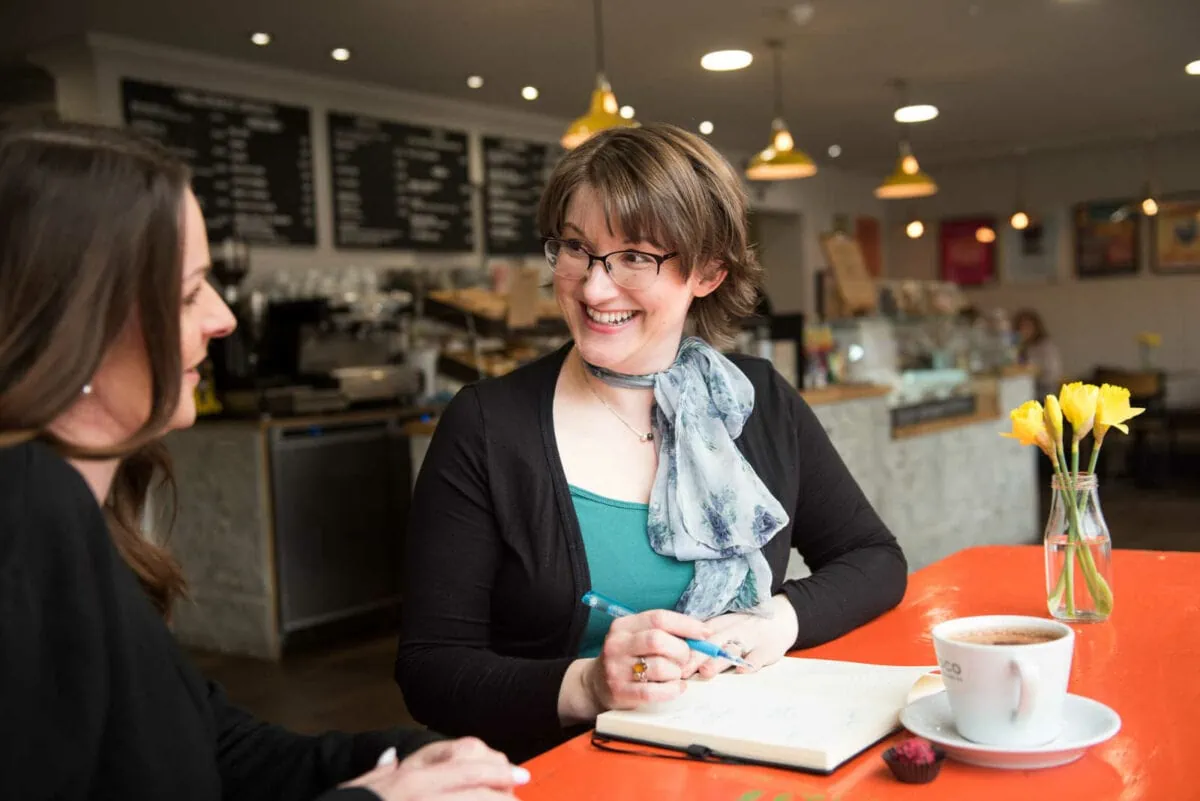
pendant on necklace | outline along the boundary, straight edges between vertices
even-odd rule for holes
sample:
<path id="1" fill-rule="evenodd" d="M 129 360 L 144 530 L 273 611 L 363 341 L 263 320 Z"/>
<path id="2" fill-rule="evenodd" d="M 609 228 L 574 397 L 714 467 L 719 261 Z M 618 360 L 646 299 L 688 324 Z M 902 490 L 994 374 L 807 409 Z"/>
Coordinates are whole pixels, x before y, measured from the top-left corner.
<path id="1" fill-rule="evenodd" d="M 645 434 L 639 434 L 638 437 L 640 442 L 648 442 L 653 440 L 653 431 Z"/>

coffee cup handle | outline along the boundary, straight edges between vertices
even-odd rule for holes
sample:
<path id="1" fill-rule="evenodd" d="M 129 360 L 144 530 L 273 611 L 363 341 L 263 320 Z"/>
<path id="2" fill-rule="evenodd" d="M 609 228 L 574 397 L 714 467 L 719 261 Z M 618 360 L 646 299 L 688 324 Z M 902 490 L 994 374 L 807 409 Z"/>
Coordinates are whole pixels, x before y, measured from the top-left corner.
<path id="1" fill-rule="evenodd" d="M 1019 694 L 1017 707 L 1013 712 L 1012 718 L 1014 722 L 1023 722 L 1031 716 L 1038 699 L 1040 684 L 1040 674 L 1036 666 L 1020 659 L 1014 659 L 1012 664 L 1019 680 Z"/>

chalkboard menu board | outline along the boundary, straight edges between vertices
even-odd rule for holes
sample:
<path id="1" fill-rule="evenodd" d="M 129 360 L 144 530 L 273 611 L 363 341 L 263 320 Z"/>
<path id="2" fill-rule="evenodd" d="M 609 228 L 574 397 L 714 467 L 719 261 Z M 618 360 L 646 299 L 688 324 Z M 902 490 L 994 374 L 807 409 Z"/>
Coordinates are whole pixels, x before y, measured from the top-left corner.
<path id="1" fill-rule="evenodd" d="M 468 168 L 468 139 L 465 133 L 375 119 L 357 115 L 330 113 L 328 119 L 334 198 L 335 244 L 341 248 L 370 249 L 403 249 L 446 252 L 471 251 L 474 247 L 473 203 Z"/>
<path id="2" fill-rule="evenodd" d="M 536 218 L 539 201 L 546 182 L 561 152 L 557 146 L 508 138 L 484 137 L 483 146 L 486 191 L 484 216 L 488 254 L 513 255 L 537 254 L 543 252 Z"/>
<path id="3" fill-rule="evenodd" d="M 125 121 L 130 127 L 165 144 L 193 169 L 193 189 L 205 214 L 210 241 L 214 246 L 232 235 L 251 243 L 278 245 L 316 245 L 316 235 L 309 111 L 304 108 L 186 88 L 145 83 L 128 79 L 121 82 Z"/>

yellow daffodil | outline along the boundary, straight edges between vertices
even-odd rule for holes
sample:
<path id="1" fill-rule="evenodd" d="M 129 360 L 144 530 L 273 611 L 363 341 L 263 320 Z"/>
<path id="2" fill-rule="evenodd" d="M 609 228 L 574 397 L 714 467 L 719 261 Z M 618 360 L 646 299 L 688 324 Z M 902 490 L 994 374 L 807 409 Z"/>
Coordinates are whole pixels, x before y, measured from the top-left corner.
<path id="1" fill-rule="evenodd" d="M 1076 382 L 1062 386 L 1059 397 L 1062 414 L 1072 425 L 1074 432 L 1074 442 L 1076 446 L 1093 428 L 1099 392 L 1099 388 L 1094 385 Z"/>
<path id="2" fill-rule="evenodd" d="M 1046 396 L 1045 410 L 1045 417 L 1049 435 L 1057 447 L 1062 448 L 1063 426 L 1063 414 L 1057 397 L 1052 394 Z"/>
<path id="3" fill-rule="evenodd" d="M 1104 384 L 1100 387 L 1095 414 L 1094 436 L 1098 444 L 1102 441 L 1110 428 L 1114 428 L 1128 435 L 1128 427 L 1125 423 L 1143 412 L 1144 408 L 1130 407 L 1130 391 L 1123 387 Z"/>
<path id="4" fill-rule="evenodd" d="M 1036 445 L 1054 461 L 1057 462 L 1053 444 L 1046 427 L 1045 414 L 1042 406 L 1037 400 L 1030 400 L 1010 412 L 1012 427 L 1012 432 L 1002 433 L 1002 436 L 1018 440 L 1022 446 Z"/>
<path id="5" fill-rule="evenodd" d="M 1140 332 L 1137 337 L 1138 343 L 1149 348 L 1157 348 L 1161 346 L 1162 342 L 1162 335 L 1156 332 Z"/>

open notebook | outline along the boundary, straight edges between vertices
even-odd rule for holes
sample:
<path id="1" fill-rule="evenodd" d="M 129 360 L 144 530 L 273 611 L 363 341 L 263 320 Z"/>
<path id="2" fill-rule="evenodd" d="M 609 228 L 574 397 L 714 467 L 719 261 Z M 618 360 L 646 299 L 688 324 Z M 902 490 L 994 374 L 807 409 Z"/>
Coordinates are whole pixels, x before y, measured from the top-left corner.
<path id="1" fill-rule="evenodd" d="M 710 749 L 716 755 L 745 762 L 823 773 L 828 773 L 899 728 L 899 713 L 912 699 L 941 690 L 941 677 L 927 675 L 936 668 L 888 666 L 788 657 L 753 674 L 724 673 L 709 681 L 692 680 L 683 696 L 671 702 L 647 705 L 634 711 L 606 711 L 596 719 L 596 736 L 683 750 L 696 746 Z"/>

